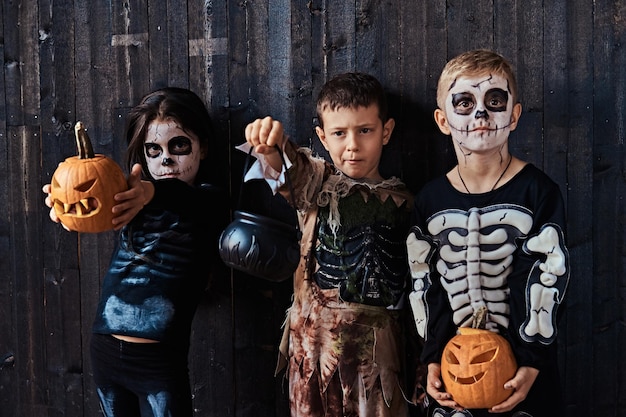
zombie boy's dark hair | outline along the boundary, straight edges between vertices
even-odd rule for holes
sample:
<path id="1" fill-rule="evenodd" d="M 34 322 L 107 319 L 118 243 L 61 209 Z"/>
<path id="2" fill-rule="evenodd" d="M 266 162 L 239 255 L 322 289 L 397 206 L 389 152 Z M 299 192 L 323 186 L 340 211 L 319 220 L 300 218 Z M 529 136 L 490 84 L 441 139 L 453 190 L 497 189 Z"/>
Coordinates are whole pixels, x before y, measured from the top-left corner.
<path id="1" fill-rule="evenodd" d="M 374 77 L 368 74 L 357 72 L 350 72 L 338 75 L 325 83 L 318 95 L 316 110 L 320 127 L 323 127 L 322 113 L 327 110 L 336 110 L 340 108 L 346 108 L 355 109 L 359 107 L 368 107 L 371 105 L 377 105 L 379 113 L 379 117 L 385 124 L 388 117 L 388 107 L 386 94 L 380 82 Z"/>

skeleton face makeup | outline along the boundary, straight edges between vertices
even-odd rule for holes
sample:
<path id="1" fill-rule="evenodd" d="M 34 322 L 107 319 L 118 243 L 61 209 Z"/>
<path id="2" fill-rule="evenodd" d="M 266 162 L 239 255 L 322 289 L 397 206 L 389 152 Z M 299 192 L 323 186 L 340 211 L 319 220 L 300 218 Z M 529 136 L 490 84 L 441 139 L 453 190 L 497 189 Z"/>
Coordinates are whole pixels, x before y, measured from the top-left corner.
<path id="1" fill-rule="evenodd" d="M 193 184 L 202 156 L 199 139 L 194 134 L 185 132 L 174 120 L 155 120 L 148 126 L 144 148 L 148 170 L 154 179 L 177 178 L 189 184 Z"/>
<path id="2" fill-rule="evenodd" d="M 468 152 L 492 149 L 500 146 L 506 142 L 510 131 L 514 130 L 516 120 L 512 117 L 514 105 L 507 80 L 499 75 L 485 75 L 487 76 L 465 77 L 458 78 L 450 87 L 445 110 L 448 124 L 452 137 L 464 151 Z"/>

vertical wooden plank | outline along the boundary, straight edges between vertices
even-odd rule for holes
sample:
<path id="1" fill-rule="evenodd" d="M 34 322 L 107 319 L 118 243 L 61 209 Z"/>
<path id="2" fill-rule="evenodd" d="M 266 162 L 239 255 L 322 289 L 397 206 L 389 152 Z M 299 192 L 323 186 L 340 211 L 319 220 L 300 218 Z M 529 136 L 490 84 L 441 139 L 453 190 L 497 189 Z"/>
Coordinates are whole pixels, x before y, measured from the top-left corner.
<path id="1" fill-rule="evenodd" d="M 515 4 L 496 2 L 497 8 L 496 24 L 502 34 L 496 40 L 496 50 L 506 57 L 512 64 L 518 81 L 519 99 L 522 105 L 522 118 L 516 130 L 511 135 L 509 146 L 513 154 L 540 167 L 543 165 L 543 136 L 542 132 L 543 116 L 543 97 L 544 79 L 543 75 L 544 19 L 540 1 L 535 4 L 522 3 Z"/>
<path id="2" fill-rule="evenodd" d="M 168 32 L 167 31 L 168 44 L 168 64 L 167 68 L 168 72 L 168 85 L 172 86 L 189 87 L 189 51 L 188 47 L 189 43 L 188 26 L 188 0 L 167 0 Z M 153 56 L 150 59 L 159 61 L 164 58 Z M 158 31 L 163 29 L 156 28 Z"/>
<path id="3" fill-rule="evenodd" d="M 19 374 L 15 366 L 15 357 L 18 345 L 15 324 L 15 297 L 13 279 L 9 277 L 0 281 L 0 317 L 8 318 L 0 321 L 0 416 L 5 417 L 20 415 L 19 402 L 14 400 L 18 397 L 18 380 Z M 0 79 L 0 90 L 4 93 L 0 99 L 0 172 L 9 173 L 8 165 L 9 149 L 7 118 L 7 101 L 11 100 L 5 81 L 9 67 L 5 59 L 5 43 L 10 42 L 10 38 L 5 37 L 4 42 L 0 42 L 0 66 L 3 70 Z M 7 212 L 0 217 L 0 253 L 5 255 L 0 257 L 0 271 L 13 271 L 13 259 L 9 255 L 13 250 L 11 222 Z M 1 175 L 0 180 L 0 199 L 11 206 L 10 191 L 12 185 L 9 175 Z M 5 18 L 10 18 L 12 15 L 6 6 L 0 3 L 0 7 L 4 7 L 3 16 L 0 20 L 0 33 L 5 33 L 5 28 L 13 28 L 10 20 L 5 24 Z"/>
<path id="4" fill-rule="evenodd" d="M 112 55 L 116 81 L 115 92 L 118 105 L 125 106 L 134 106 L 150 88 L 149 38 L 148 9 L 146 2 L 142 0 L 130 0 L 122 2 L 111 2 L 111 41 Z"/>
<path id="5" fill-rule="evenodd" d="M 292 95 L 291 64 L 292 28 L 293 23 L 292 16 L 292 0 L 271 0 L 268 5 L 268 18 L 267 22 L 268 34 L 267 43 L 272 46 L 268 48 L 268 57 L 269 71 L 267 75 L 268 96 L 267 111 L 273 114 L 283 122 L 288 131 L 294 131 L 294 117 L 293 106 L 290 100 Z"/>
<path id="6" fill-rule="evenodd" d="M 50 221 L 45 212 L 41 229 L 43 257 L 43 282 L 45 312 L 44 319 L 46 366 L 48 370 L 46 383 L 48 398 L 47 406 L 51 415 L 83 416 L 83 375 L 82 358 L 85 351 L 81 337 L 80 292 L 77 257 L 67 255 L 76 253 L 76 236 L 63 230 L 60 226 Z M 71 75 L 74 61 L 74 25 L 73 2 L 62 1 L 52 3 L 40 1 L 40 24 L 43 29 L 40 33 L 40 54 L 41 112 L 42 134 L 41 149 L 43 174 L 41 183 L 49 183 L 52 174 L 58 163 L 67 157 L 76 154 L 76 148 L 71 127 L 74 113 L 74 79 Z M 43 194 L 39 202 L 43 207 Z"/>
<path id="7" fill-rule="evenodd" d="M 402 163 L 400 176 L 414 194 L 423 184 L 437 174 L 429 172 L 434 168 L 441 169 L 445 168 L 440 162 L 441 154 L 431 152 L 434 145 L 447 145 L 448 139 L 441 136 L 434 122 L 432 113 L 436 106 L 436 85 L 439 67 L 443 65 L 438 62 L 437 54 L 441 63 L 445 62 L 445 5 L 440 2 L 407 2 L 397 1 L 398 16 L 396 24 L 399 29 L 400 56 L 396 62 L 389 62 L 389 65 L 395 65 L 399 68 L 400 78 L 396 83 L 388 83 L 387 88 L 391 91 L 390 111 L 396 120 L 392 141 L 399 145 L 399 157 Z M 406 340 L 405 345 L 406 353 L 405 380 L 408 388 L 412 390 L 415 384 L 415 370 L 420 363 L 421 343 L 412 323 L 407 319 Z M 421 415 L 418 407 L 409 407 L 413 415 Z M 394 163 L 393 158 L 386 162 L 383 158 L 381 168 L 385 167 L 385 163 Z M 428 45 L 437 45 L 436 49 Z M 389 25 L 381 22 L 383 26 Z"/>
<path id="8" fill-rule="evenodd" d="M 292 45 L 290 54 L 291 60 L 291 67 L 292 93 L 290 97 L 290 105 L 293 113 L 291 125 L 286 126 L 288 132 L 292 132 L 292 139 L 302 146 L 309 146 L 314 138 L 315 98 L 313 92 L 313 71 L 314 65 L 312 57 L 312 44 L 316 41 L 312 35 L 312 2 L 305 0 L 293 0 L 292 5 L 292 20 L 291 31 Z"/>
<path id="9" fill-rule="evenodd" d="M 448 4 L 441 2 L 426 2 L 423 7 L 424 23 L 427 29 L 421 37 L 424 42 L 413 47 L 419 50 L 413 53 L 420 53 L 424 55 L 424 72 L 425 88 L 417 91 L 422 94 L 415 96 L 419 103 L 423 102 L 426 104 L 416 106 L 416 112 L 419 116 L 414 120 L 420 124 L 413 128 L 417 135 L 425 135 L 424 145 L 425 149 L 415 148 L 413 154 L 422 160 L 424 169 L 417 173 L 417 179 L 413 186 L 415 188 L 422 184 L 427 180 L 447 172 L 456 162 L 456 158 L 450 138 L 442 134 L 434 122 L 433 113 L 437 106 L 436 101 L 437 84 L 441 71 L 450 57 L 450 44 L 454 41 L 449 29 L 448 14 Z M 406 67 L 409 74 L 411 70 L 411 61 L 407 61 Z M 424 152 L 419 156 L 418 152 Z M 405 59 L 408 54 L 404 54 Z M 416 76 L 411 74 L 411 78 Z M 419 26 L 416 30 L 420 30 Z"/>
<path id="10" fill-rule="evenodd" d="M 20 6 L 8 5 L 6 24 L 11 24 L 9 43 L 5 51 L 6 66 L 5 70 L 7 93 L 11 95 L 6 102 L 7 119 L 7 177 L 9 182 L 8 201 L 12 202 L 8 214 L 9 232 L 11 239 L 10 252 L 5 254 L 9 259 L 8 279 L 12 280 L 13 295 L 12 304 L 15 343 L 14 352 L 16 377 L 16 396 L 12 399 L 20 404 L 20 413 L 37 417 L 45 415 L 46 394 L 45 389 L 46 368 L 45 363 L 45 344 L 43 314 L 43 299 L 41 286 L 36 286 L 42 276 L 41 265 L 37 262 L 41 255 L 41 249 L 38 244 L 40 223 L 34 195 L 41 194 L 39 182 L 38 146 L 40 139 L 39 116 L 39 90 L 38 5 L 36 0 L 24 1 Z"/>
<path id="11" fill-rule="evenodd" d="M 590 77 L 593 72 L 593 16 L 588 12 L 593 6 L 589 0 L 578 0 L 567 4 L 565 8 L 558 2 L 545 4 L 545 16 L 554 16 L 553 20 L 546 21 L 546 45 L 556 45 L 561 42 L 566 45 L 567 55 L 563 55 L 557 47 L 546 48 L 547 54 L 543 61 L 547 63 L 566 64 L 563 79 L 567 81 L 566 89 L 555 91 L 561 93 L 562 101 L 558 101 L 567 112 L 566 123 L 568 142 L 566 150 L 557 142 L 545 141 L 545 154 L 551 157 L 544 160 L 544 170 L 561 184 L 567 184 L 566 197 L 568 216 L 568 239 L 572 280 L 568 288 L 566 314 L 560 327 L 563 331 L 559 340 L 568 340 L 565 352 L 566 375 L 563 379 L 565 389 L 571 402 L 568 406 L 569 414 L 593 415 L 593 398 L 605 394 L 596 391 L 598 380 L 593 371 L 598 366 L 579 366 L 580 357 L 594 358 L 594 343 L 589 343 L 588 337 L 593 333 L 593 282 L 594 262 L 590 255 L 593 249 L 593 214 L 590 210 L 593 206 L 593 168 L 592 152 L 593 124 L 591 108 L 593 104 L 593 84 Z M 560 120 L 556 117 L 545 122 L 547 139 L 555 136 L 548 131 L 554 127 L 552 120 Z M 567 32 L 555 21 L 565 17 L 567 28 L 577 28 Z M 558 86 L 562 79 L 552 78 Z"/>
<path id="12" fill-rule="evenodd" d="M 625 285 L 624 270 L 624 226 L 625 212 L 622 200 L 625 194 L 624 163 L 626 159 L 624 149 L 626 112 L 616 113 L 626 102 L 626 75 L 624 69 L 626 57 L 620 45 L 626 41 L 626 29 L 621 19 L 626 18 L 626 3 L 617 1 L 594 2 L 593 47 L 593 126 L 593 213 L 597 213 L 593 236 L 593 317 L 594 335 L 593 339 L 594 365 L 594 415 L 611 415 L 615 403 L 623 403 L 626 393 L 623 388 L 626 378 L 623 374 L 625 355 L 619 344 L 626 342 L 622 322 L 625 309 L 623 299 Z M 613 357 L 614 364 L 605 359 Z M 621 30 L 615 30 L 621 24 Z"/>
<path id="13" fill-rule="evenodd" d="M 13 282 L 14 293 L 13 304 L 15 332 L 16 336 L 15 361 L 17 376 L 17 396 L 13 400 L 20 404 L 20 414 L 36 417 L 47 415 L 46 374 L 44 308 L 43 289 L 41 283 L 41 249 L 39 242 L 41 224 L 39 214 L 39 204 L 41 197 L 38 168 L 39 146 L 39 127 L 12 126 L 9 127 L 8 170 L 7 175 L 11 184 L 21 184 L 22 186 L 11 186 L 9 192 L 9 199 L 12 203 L 8 217 L 11 236 L 21 236 L 12 240 L 11 251 L 8 255 L 12 267 L 8 272 Z M 31 85 L 26 82 L 25 86 Z"/>
<path id="14" fill-rule="evenodd" d="M 276 356 L 271 354 L 272 332 L 272 295 L 263 296 L 259 280 L 238 272 L 233 272 L 233 334 L 234 364 L 233 368 L 235 404 L 235 416 L 272 416 L 275 408 L 273 366 Z M 229 50 L 235 57 L 242 57 L 231 67 L 230 94 L 231 145 L 242 143 L 245 125 L 254 118 L 270 115 L 280 120 L 285 116 L 277 113 L 270 85 L 271 73 L 276 70 L 272 67 L 270 47 L 269 10 L 272 2 L 248 2 L 229 14 L 230 35 Z M 244 200 L 248 201 L 253 193 L 258 196 L 258 210 L 266 210 L 271 198 L 264 183 L 260 182 L 244 187 Z M 234 153 L 232 158 L 233 182 L 233 195 L 237 197 L 242 168 L 242 153 Z"/>
<path id="15" fill-rule="evenodd" d="M 75 58 L 73 71 L 76 82 L 75 100 L 76 110 L 76 119 L 84 122 L 92 140 L 95 152 L 106 154 L 120 163 L 126 145 L 112 133 L 114 103 L 126 102 L 132 99 L 132 89 L 128 87 L 120 88 L 119 83 L 130 81 L 127 76 L 116 75 L 114 50 L 122 43 L 122 39 L 113 39 L 112 18 L 117 17 L 113 12 L 111 2 L 104 0 L 95 0 L 88 3 L 75 2 Z M 97 235 L 75 234 L 77 241 L 77 256 L 79 265 L 81 324 L 81 337 L 83 341 L 84 391 L 84 415 L 99 415 L 99 403 L 92 376 L 90 355 L 88 347 L 91 339 L 93 319 L 100 292 L 100 284 L 109 262 L 116 234 L 112 232 L 106 232 Z M 119 82 L 117 76 L 122 77 Z"/>
<path id="16" fill-rule="evenodd" d="M 322 84 L 326 81 L 326 39 L 326 18 L 325 9 L 327 0 L 312 0 L 308 3 L 311 19 L 311 38 L 310 36 L 311 59 L 312 97 L 314 104 Z"/>
<path id="17" fill-rule="evenodd" d="M 230 286 L 230 273 L 224 268 L 217 268 L 211 279 L 211 285 L 199 307 L 194 320 L 191 342 L 190 361 L 191 377 L 195 411 L 198 416 L 211 415 L 233 415 L 235 408 L 235 387 L 233 383 L 233 339 L 232 298 Z M 190 66 L 188 77 L 191 90 L 197 93 L 205 102 L 211 114 L 216 131 L 213 145 L 209 156 L 215 168 L 213 175 L 215 184 L 227 190 L 229 172 L 228 167 L 228 148 L 229 144 L 228 131 L 228 114 L 225 110 L 228 98 L 228 60 L 226 59 L 228 26 L 227 22 L 229 1 L 214 2 L 210 5 L 201 1 L 188 2 L 188 38 L 186 42 Z M 227 204 L 225 200 L 215 204 Z"/>
<path id="18" fill-rule="evenodd" d="M 325 81 L 340 73 L 348 71 L 354 71 L 356 68 L 356 26 L 355 22 L 357 15 L 356 6 L 356 2 L 339 2 L 327 0 L 325 6 L 325 18 L 324 45 L 325 73 L 326 77 Z"/>
<path id="19" fill-rule="evenodd" d="M 186 39 L 186 18 L 187 12 L 186 7 L 182 8 L 180 7 L 168 10 L 168 1 L 147 1 L 148 22 L 147 34 L 147 43 L 149 67 L 149 91 L 170 85 L 169 74 L 169 65 L 175 65 L 179 64 L 170 57 L 170 53 L 180 53 L 181 50 L 185 52 Z M 179 43 L 182 39 L 176 39 L 176 47 L 170 42 L 181 29 L 184 31 L 184 38 L 182 43 Z M 180 23 L 171 25 L 175 20 Z M 187 87 L 186 83 L 178 86 Z M 144 94 L 148 92 L 147 89 Z"/>
<path id="20" fill-rule="evenodd" d="M 188 26 L 187 19 L 188 13 L 187 0 L 169 0 L 167 1 L 150 1 L 147 6 L 148 16 L 148 42 L 147 46 L 149 51 L 149 90 L 151 91 L 161 87 L 170 86 L 189 88 L 189 73 Z"/>
<path id="21" fill-rule="evenodd" d="M 493 0 L 449 0 L 447 4 L 448 57 L 451 58 L 465 51 L 478 48 L 493 48 L 494 33 L 493 32 Z"/>
<path id="22" fill-rule="evenodd" d="M 509 147 L 512 154 L 524 160 L 540 166 L 543 156 L 543 139 L 542 134 L 543 112 L 543 13 L 540 1 L 525 2 L 521 4 L 512 0 L 494 2 L 494 21 L 495 29 L 494 50 L 508 59 L 514 69 L 518 83 L 519 97 L 523 110 L 521 119 L 517 129 L 510 134 Z"/>
<path id="23" fill-rule="evenodd" d="M 210 4 L 199 2 L 199 9 L 189 9 L 190 17 L 198 14 L 200 21 L 194 25 L 196 32 L 188 41 L 189 59 L 196 62 L 189 76 L 191 87 L 199 96 L 203 98 L 212 116 L 216 137 L 210 157 L 213 169 L 211 173 L 213 183 L 226 191 L 229 184 L 230 166 L 229 153 L 231 149 L 230 126 L 228 107 L 230 86 L 229 82 L 230 78 L 228 52 L 228 11 L 230 2 L 224 0 Z"/>

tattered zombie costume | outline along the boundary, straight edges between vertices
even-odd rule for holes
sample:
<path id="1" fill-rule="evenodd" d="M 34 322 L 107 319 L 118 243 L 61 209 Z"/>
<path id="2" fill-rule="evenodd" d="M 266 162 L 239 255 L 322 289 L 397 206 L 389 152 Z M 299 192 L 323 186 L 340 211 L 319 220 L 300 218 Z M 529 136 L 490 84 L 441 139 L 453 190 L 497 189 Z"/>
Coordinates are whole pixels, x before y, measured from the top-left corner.
<path id="1" fill-rule="evenodd" d="M 527 398 L 506 416 L 559 416 L 559 385 L 556 359 L 557 309 L 563 300 L 569 277 L 569 257 L 564 238 L 564 207 L 558 186 L 536 167 L 528 164 L 511 180 L 499 188 L 483 194 L 465 194 L 454 189 L 445 176 L 426 185 L 416 197 L 415 206 L 416 223 L 407 240 L 408 253 L 414 289 L 409 296 L 418 332 L 425 340 L 422 355 L 423 363 L 440 362 L 442 351 L 458 327 L 469 327 L 476 313 L 487 307 L 487 329 L 502 334 L 510 343 L 519 366 L 529 366 L 540 370 Z M 428 414 L 442 417 L 450 415 L 469 416 L 493 415 L 483 410 L 466 410 L 462 413 L 442 409 L 435 403 Z"/>
<path id="2" fill-rule="evenodd" d="M 373 183 L 354 180 L 338 172 L 321 158 L 313 158 L 309 149 L 296 147 L 289 141 L 284 152 L 293 163 L 288 172 L 292 181 L 302 231 L 301 248 L 302 258 L 294 277 L 294 296 L 285 324 L 285 331 L 280 350 L 279 370 L 287 368 L 292 417 L 402 417 L 407 415 L 407 403 L 402 392 L 403 354 L 403 329 L 401 318 L 409 280 L 405 241 L 409 225 L 412 197 L 401 181 L 395 178 Z"/>

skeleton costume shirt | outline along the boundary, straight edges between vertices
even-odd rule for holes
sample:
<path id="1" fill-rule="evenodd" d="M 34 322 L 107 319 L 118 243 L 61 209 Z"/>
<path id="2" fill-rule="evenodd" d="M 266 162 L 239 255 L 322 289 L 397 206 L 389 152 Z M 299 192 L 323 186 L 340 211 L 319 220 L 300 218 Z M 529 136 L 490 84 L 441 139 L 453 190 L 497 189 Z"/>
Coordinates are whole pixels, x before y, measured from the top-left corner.
<path id="1" fill-rule="evenodd" d="M 455 190 L 444 175 L 426 185 L 416 197 L 414 214 L 416 222 L 406 240 L 413 287 L 409 297 L 418 333 L 425 340 L 421 357 L 424 363 L 440 362 L 444 346 L 455 335 L 457 327 L 470 327 L 476 313 L 487 308 L 486 328 L 502 335 L 509 341 L 519 366 L 530 366 L 541 371 L 526 399 L 507 416 L 558 416 L 559 390 L 556 360 L 557 310 L 563 300 L 569 277 L 569 264 L 564 235 L 564 208 L 558 185 L 533 165 L 527 164 L 515 177 L 497 189 L 481 194 L 466 194 Z M 433 400 L 429 415 L 448 416 L 459 412 L 441 409 Z M 460 416 L 492 415 L 483 410 L 465 410 Z"/>
<path id="2" fill-rule="evenodd" d="M 155 186 L 154 197 L 127 226 L 123 227 L 111 264 L 103 282 L 101 296 L 93 328 L 94 333 L 123 335 L 155 340 L 171 346 L 174 353 L 180 353 L 182 362 L 186 364 L 192 320 L 200 298 L 206 287 L 210 268 L 217 256 L 218 221 L 205 211 L 218 196 L 216 189 L 208 185 L 191 186 L 177 179 L 166 179 L 153 182 Z"/>
<path id="3" fill-rule="evenodd" d="M 408 415 L 407 403 L 402 392 L 403 333 L 400 320 L 409 283 L 405 241 L 410 222 L 412 196 L 401 181 L 395 178 L 373 183 L 351 179 L 320 158 L 312 157 L 310 149 L 297 147 L 288 141 L 284 153 L 293 164 L 288 171 L 293 186 L 302 236 L 301 243 L 301 261 L 294 275 L 294 293 L 285 324 L 277 372 L 287 367 L 292 417 L 403 417 Z M 287 187 L 282 186 L 279 191 L 286 192 Z"/>

